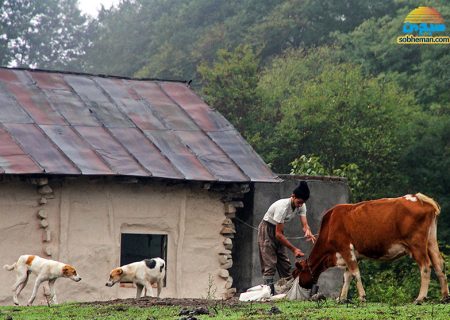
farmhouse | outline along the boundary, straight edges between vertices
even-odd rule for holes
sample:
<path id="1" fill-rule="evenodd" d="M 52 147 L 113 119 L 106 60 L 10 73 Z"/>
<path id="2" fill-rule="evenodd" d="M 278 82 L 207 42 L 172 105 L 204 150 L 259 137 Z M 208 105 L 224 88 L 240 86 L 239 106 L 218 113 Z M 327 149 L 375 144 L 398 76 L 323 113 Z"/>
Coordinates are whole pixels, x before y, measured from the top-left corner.
<path id="1" fill-rule="evenodd" d="M 166 278 L 161 297 L 227 298 L 258 280 L 252 274 L 260 275 L 255 266 L 256 248 L 252 242 L 256 233 L 240 222 L 259 223 L 251 217 L 263 194 L 257 190 L 282 187 L 281 179 L 275 175 L 225 118 L 207 105 L 182 82 L 136 79 L 24 69 L 0 69 L 0 264 L 13 263 L 21 254 L 34 254 L 74 265 L 82 278 L 78 284 L 62 278 L 55 283 L 59 301 L 89 301 L 133 297 L 136 291 L 129 282 L 110 288 L 105 286 L 110 270 L 114 267 L 158 255 L 166 260 Z M 12 304 L 11 287 L 15 280 L 13 274 L 0 270 L 0 304 Z M 346 185 L 341 181 L 327 201 L 317 204 L 312 212 L 317 216 L 329 206 L 346 199 Z M 329 188 L 316 187 L 316 200 L 330 194 Z M 34 304 L 46 303 L 42 288 Z M 22 302 L 30 295 L 31 285 L 22 292 Z M 243 220 L 235 221 L 236 215 L 242 215 Z"/>

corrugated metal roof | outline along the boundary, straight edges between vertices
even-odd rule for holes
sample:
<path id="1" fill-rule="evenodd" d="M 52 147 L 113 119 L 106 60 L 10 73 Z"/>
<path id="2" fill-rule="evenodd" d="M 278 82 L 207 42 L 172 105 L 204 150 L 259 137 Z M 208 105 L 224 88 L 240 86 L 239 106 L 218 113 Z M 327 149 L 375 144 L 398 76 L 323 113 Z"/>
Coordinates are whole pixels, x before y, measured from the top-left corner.
<path id="1" fill-rule="evenodd" d="M 147 80 L 22 69 L 0 68 L 0 174 L 40 174 L 128 176 L 226 182 L 276 182 L 278 178 L 224 117 L 207 105 L 184 83 L 159 80 Z"/>

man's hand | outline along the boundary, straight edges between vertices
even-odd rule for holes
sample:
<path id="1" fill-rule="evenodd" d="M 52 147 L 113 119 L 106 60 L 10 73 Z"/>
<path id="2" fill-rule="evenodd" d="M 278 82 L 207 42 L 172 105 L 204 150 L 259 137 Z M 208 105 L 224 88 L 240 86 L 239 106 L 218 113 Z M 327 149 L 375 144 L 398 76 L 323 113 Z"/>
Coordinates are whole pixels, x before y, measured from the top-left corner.
<path id="1" fill-rule="evenodd" d="M 299 249 L 297 248 L 296 247 L 293 251 L 295 257 L 303 257 L 304 255 L 304 253 Z"/>
<path id="2" fill-rule="evenodd" d="M 316 238 L 312 233 L 310 228 L 308 227 L 307 227 L 303 229 L 305 233 L 304 235 L 307 239 L 307 241 L 312 241 L 312 243 L 315 243 L 316 239 Z"/>

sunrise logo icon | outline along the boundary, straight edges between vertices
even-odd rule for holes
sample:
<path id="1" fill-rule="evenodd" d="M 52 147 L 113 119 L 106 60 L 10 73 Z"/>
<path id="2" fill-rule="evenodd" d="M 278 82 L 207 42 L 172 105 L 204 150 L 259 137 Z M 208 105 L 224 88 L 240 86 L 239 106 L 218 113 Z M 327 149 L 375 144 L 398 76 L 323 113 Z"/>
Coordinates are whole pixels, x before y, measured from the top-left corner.
<path id="1" fill-rule="evenodd" d="M 450 37 L 446 36 L 433 36 L 434 33 L 443 32 L 446 30 L 445 22 L 441 14 L 434 8 L 421 6 L 411 11 L 404 20 L 402 30 L 405 36 L 400 36 L 396 39 L 398 44 L 450 44 Z"/>
<path id="2" fill-rule="evenodd" d="M 440 13 L 435 9 L 431 7 L 418 7 L 410 12 L 404 20 L 403 31 L 406 34 L 413 34 L 417 32 L 419 36 L 426 36 L 424 35 L 432 36 L 433 32 L 440 32 L 445 31 L 446 27 L 445 28 L 444 20 Z"/>

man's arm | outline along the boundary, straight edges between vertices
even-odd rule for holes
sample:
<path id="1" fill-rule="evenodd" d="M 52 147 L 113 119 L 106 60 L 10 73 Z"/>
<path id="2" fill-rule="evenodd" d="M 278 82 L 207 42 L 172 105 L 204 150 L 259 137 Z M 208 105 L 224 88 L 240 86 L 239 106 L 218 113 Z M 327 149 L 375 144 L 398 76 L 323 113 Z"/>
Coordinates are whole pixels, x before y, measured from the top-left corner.
<path id="1" fill-rule="evenodd" d="M 276 238 L 281 244 L 285 246 L 293 252 L 295 257 L 305 256 L 304 255 L 304 253 L 289 242 L 289 241 L 284 235 L 284 225 L 283 223 L 279 223 L 276 225 L 276 229 L 275 234 Z"/>
<path id="2" fill-rule="evenodd" d="M 307 221 L 307 219 L 306 215 L 301 215 L 300 217 L 301 223 L 303 226 L 304 235 L 306 238 L 314 243 L 315 243 L 316 239 L 311 230 Z"/>

